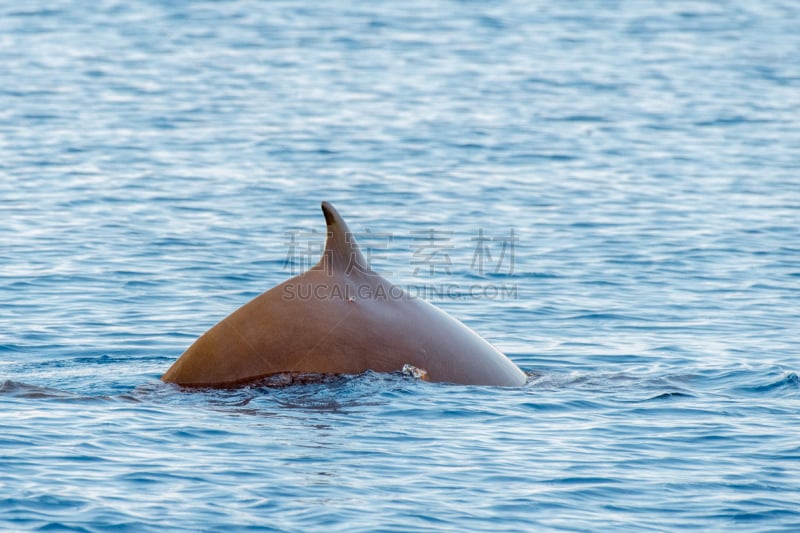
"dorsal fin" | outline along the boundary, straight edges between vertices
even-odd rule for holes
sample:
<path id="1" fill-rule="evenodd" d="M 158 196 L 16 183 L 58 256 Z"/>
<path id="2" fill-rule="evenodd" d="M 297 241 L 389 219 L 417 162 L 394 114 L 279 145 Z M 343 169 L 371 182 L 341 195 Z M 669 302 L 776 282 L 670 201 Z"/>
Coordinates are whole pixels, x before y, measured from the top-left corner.
<path id="1" fill-rule="evenodd" d="M 326 220 L 327 228 L 327 236 L 324 253 L 318 265 L 328 273 L 341 272 L 349 275 L 361 273 L 372 273 L 367 261 L 362 254 L 353 234 L 339 213 L 330 203 L 323 201 L 321 207 Z"/>

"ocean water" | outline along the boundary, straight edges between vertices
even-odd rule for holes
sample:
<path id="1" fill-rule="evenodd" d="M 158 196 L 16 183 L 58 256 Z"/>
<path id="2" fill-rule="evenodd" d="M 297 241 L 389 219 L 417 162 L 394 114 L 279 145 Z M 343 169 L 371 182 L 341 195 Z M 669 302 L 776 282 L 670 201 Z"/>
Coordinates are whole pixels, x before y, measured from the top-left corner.
<path id="1" fill-rule="evenodd" d="M 799 531 L 800 527 L 800 51 L 800 7 L 790 1 L 406 2 L 96 2 L 32 0 L 0 3 L 0 530 L 83 531 L 609 531 Z M 497 346 L 531 376 L 526 387 L 510 389 L 427 383 L 405 375 L 370 373 L 278 388 L 184 391 L 158 378 L 197 336 L 246 301 L 315 261 L 323 239 L 322 199 L 334 203 L 358 235 L 377 270 L 459 318 Z"/>

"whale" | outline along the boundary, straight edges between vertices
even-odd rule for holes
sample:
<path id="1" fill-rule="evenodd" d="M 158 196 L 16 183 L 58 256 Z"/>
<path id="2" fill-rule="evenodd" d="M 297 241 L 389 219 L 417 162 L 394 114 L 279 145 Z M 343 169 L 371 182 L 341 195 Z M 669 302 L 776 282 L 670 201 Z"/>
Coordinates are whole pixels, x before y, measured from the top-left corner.
<path id="1" fill-rule="evenodd" d="M 505 355 L 460 321 L 426 301 L 410 294 L 372 270 L 343 218 L 330 202 L 321 203 L 327 227 L 325 246 L 319 262 L 303 273 L 287 280 L 249 301 L 196 339 L 161 377 L 163 381 L 184 387 L 231 388 L 268 380 L 274 376 L 355 375 L 370 371 L 381 373 L 404 372 L 430 382 L 503 387 L 520 387 L 526 382 L 526 374 Z"/>

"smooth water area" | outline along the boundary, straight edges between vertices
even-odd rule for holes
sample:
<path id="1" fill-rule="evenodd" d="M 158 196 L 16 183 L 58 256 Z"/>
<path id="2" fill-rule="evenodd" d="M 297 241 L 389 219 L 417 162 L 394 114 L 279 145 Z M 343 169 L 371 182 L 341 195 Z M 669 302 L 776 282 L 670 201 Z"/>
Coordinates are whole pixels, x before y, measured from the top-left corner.
<path id="1" fill-rule="evenodd" d="M 800 8 L 791 1 L 562 2 L 74 2 L 56 0 L 0 3 L 0 530 L 93 531 L 234 530 L 323 531 L 800 531 L 800 55 Z M 399 374 L 366 374 L 280 388 L 184 391 L 158 378 L 197 336 L 245 302 L 316 261 L 324 235 L 321 200 L 334 203 L 360 239 L 377 270 L 464 321 L 532 375 L 526 387 L 511 389 L 434 384 Z"/>

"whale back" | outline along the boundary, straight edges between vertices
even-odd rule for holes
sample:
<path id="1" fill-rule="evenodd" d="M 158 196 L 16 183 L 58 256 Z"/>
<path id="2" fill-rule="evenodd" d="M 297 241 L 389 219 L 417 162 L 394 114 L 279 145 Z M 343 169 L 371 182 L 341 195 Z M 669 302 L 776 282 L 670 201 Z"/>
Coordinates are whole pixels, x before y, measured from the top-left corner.
<path id="1" fill-rule="evenodd" d="M 347 225 L 332 205 L 322 202 L 328 230 L 325 249 L 319 262 L 305 273 L 287 280 L 250 301 L 210 329 L 193 343 L 161 378 L 165 381 L 185 386 L 205 387 L 232 386 L 282 373 L 355 374 L 370 370 L 381 372 L 399 371 L 412 364 L 426 380 L 476 385 L 519 386 L 525 383 L 525 375 L 503 354 L 465 325 L 429 303 L 412 297 L 371 270 Z"/>

